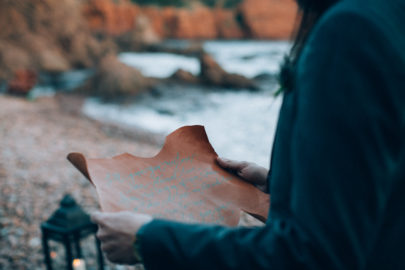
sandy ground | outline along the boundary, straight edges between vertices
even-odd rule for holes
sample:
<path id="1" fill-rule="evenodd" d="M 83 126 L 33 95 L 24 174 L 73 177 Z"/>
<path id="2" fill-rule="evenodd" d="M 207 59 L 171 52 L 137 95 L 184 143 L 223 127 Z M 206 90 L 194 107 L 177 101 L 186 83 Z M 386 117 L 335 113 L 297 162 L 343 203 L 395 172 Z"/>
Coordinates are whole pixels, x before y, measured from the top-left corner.
<path id="1" fill-rule="evenodd" d="M 120 130 L 105 126 L 80 116 L 77 112 L 80 108 L 80 99 L 66 97 L 58 98 L 46 98 L 32 102 L 19 98 L 0 96 L 0 269 L 44 269 L 39 227 L 41 222 L 45 221 L 57 207 L 64 194 L 70 193 L 87 212 L 92 211 L 98 207 L 96 194 L 94 189 L 82 175 L 66 160 L 66 156 L 69 152 L 76 151 L 85 153 L 88 157 L 106 157 L 128 152 L 142 156 L 150 156 L 156 154 L 160 147 L 145 142 L 145 136 L 137 140 L 136 135 L 129 136 Z"/>
<path id="2" fill-rule="evenodd" d="M 84 177 L 66 160 L 66 155 L 70 152 L 81 152 L 90 157 L 109 157 L 126 152 L 136 155 L 146 157 L 155 155 L 159 150 L 164 138 L 160 136 L 99 123 L 81 115 L 80 110 L 83 98 L 71 96 L 60 96 L 30 101 L 21 98 L 6 96 L 0 96 L 0 269 L 44 269 L 41 239 L 40 224 L 48 218 L 57 207 L 64 194 L 68 193 L 72 195 L 85 211 L 90 212 L 98 208 L 97 197 L 94 189 Z M 55 259 L 55 269 L 61 269 L 63 261 L 63 248 L 54 244 L 53 249 L 57 255 Z M 84 243 L 85 249 L 90 246 L 94 249 L 94 240 L 88 240 Z M 244 215 L 242 223 L 252 224 L 255 222 Z M 89 262 L 89 269 L 93 269 L 94 260 Z M 95 258 L 93 249 L 89 256 Z M 111 264 L 109 269 L 116 269 Z"/>

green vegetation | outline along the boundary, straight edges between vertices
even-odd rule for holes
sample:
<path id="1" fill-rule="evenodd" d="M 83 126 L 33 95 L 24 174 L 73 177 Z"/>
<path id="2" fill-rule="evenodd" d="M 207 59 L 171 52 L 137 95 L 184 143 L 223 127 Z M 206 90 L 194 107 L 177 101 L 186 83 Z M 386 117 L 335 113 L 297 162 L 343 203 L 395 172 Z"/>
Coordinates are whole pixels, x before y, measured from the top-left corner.
<path id="1" fill-rule="evenodd" d="M 217 0 L 203 0 L 200 2 L 202 2 L 206 5 L 212 7 L 216 6 L 214 5 L 219 5 L 227 8 L 231 8 L 234 7 L 239 4 L 243 0 L 225 0 L 221 1 Z"/>
<path id="2" fill-rule="evenodd" d="M 197 1 L 185 0 L 131 0 L 134 2 L 141 5 L 148 5 L 169 6 L 175 6 L 177 7 L 186 6 L 194 2 L 200 2 L 208 6 L 213 7 L 218 5 L 223 7 L 230 8 L 234 7 L 239 4 L 242 0 L 201 0 Z"/>
<path id="3" fill-rule="evenodd" d="M 187 1 L 185 0 L 133 0 L 131 1 L 141 5 L 151 5 L 168 6 L 184 6 Z"/>

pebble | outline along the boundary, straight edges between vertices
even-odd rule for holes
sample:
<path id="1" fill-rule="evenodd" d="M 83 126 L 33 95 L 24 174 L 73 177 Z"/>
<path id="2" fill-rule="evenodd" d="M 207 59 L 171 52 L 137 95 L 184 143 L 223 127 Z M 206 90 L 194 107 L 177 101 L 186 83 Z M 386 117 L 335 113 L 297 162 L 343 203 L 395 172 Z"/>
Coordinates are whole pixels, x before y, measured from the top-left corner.
<path id="1" fill-rule="evenodd" d="M 36 237 L 32 238 L 29 242 L 29 245 L 32 247 L 37 247 L 41 245 L 41 242 L 40 238 Z"/>

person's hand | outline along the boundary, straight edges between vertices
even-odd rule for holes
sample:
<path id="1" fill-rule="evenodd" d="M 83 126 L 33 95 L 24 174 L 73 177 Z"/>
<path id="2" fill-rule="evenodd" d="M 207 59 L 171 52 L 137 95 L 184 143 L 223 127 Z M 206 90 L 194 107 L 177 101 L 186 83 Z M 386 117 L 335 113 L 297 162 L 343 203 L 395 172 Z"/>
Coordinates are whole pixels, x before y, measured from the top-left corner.
<path id="1" fill-rule="evenodd" d="M 119 264 L 130 264 L 130 265 L 138 263 L 134 254 L 134 245 L 135 235 L 142 226 L 152 221 L 152 217 L 148 215 L 131 213 L 132 212 L 104 213 L 96 212 L 91 215 L 91 220 L 99 226 L 97 234 L 98 239 L 101 241 L 101 249 L 106 255 L 106 256 L 111 262 Z"/>
<path id="2" fill-rule="evenodd" d="M 253 184 L 259 189 L 264 192 L 267 192 L 267 176 L 269 171 L 265 168 L 258 165 L 254 163 L 242 161 L 228 160 L 230 159 L 222 158 L 218 157 L 217 160 L 218 164 L 223 168 L 228 170 L 236 174 L 244 180 L 249 183 Z"/>

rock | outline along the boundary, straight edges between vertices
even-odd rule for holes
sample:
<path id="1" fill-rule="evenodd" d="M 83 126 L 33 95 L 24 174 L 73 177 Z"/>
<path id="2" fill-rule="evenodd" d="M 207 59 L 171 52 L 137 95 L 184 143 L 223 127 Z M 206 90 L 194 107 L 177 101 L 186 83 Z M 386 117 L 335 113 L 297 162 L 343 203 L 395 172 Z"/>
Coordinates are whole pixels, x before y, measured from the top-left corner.
<path id="1" fill-rule="evenodd" d="M 263 73 L 256 75 L 254 78 L 254 80 L 263 81 L 277 80 L 278 76 L 278 74 L 264 73 Z"/>
<path id="2" fill-rule="evenodd" d="M 0 79 L 6 80 L 10 80 L 15 76 L 14 72 L 18 70 L 25 69 L 34 69 L 33 58 L 24 48 L 3 40 L 0 40 Z"/>
<path id="3" fill-rule="evenodd" d="M 237 21 L 237 15 L 235 11 L 235 10 L 217 8 L 212 12 L 214 12 L 216 28 L 217 30 L 217 37 L 221 39 L 240 39 L 244 38 L 245 34 Z"/>
<path id="4" fill-rule="evenodd" d="M 293 27 L 297 9 L 294 0 L 246 0 L 236 9 L 227 9 L 216 7 L 212 9 L 197 3 L 192 4 L 190 8 L 177 8 L 169 7 L 165 8 L 149 7 L 141 7 L 139 12 L 149 18 L 156 33 L 162 38 L 195 39 L 240 39 L 246 37 L 267 39 L 271 38 L 286 39 L 290 37 Z"/>
<path id="5" fill-rule="evenodd" d="M 225 72 L 215 60 L 208 54 L 203 54 L 200 58 L 200 76 L 202 80 L 206 83 L 214 85 L 221 85 L 223 76 Z"/>
<path id="6" fill-rule="evenodd" d="M 23 50 L 30 55 L 33 66 L 34 65 L 36 70 L 41 70 L 49 72 L 61 72 L 69 70 L 71 66 L 69 62 L 66 58 L 62 51 L 57 45 L 54 40 L 49 40 L 40 35 L 38 35 L 31 33 L 27 33 L 17 42 L 24 44 Z"/>
<path id="7" fill-rule="evenodd" d="M 128 0 L 88 0 L 83 6 L 82 11 L 90 27 L 93 31 L 106 33 L 110 35 L 117 36 L 133 31 L 137 31 L 139 27 L 137 21 L 139 17 L 146 17 L 149 22 L 149 31 L 161 39 L 169 38 L 188 39 L 240 39 L 245 37 L 254 38 L 272 38 L 285 39 L 290 37 L 293 27 L 297 8 L 294 0 L 244 0 L 238 8 L 226 9 L 220 5 L 210 8 L 197 1 L 190 2 L 187 7 L 177 8 L 173 7 L 139 6 Z"/>
<path id="8" fill-rule="evenodd" d="M 199 4 L 195 4 L 190 8 L 177 8 L 169 7 L 161 8 L 148 6 L 146 7 L 142 7 L 140 13 L 146 16 L 152 24 L 152 27 L 157 35 L 163 38 L 194 39 L 214 39 L 218 37 L 218 34 L 216 22 L 214 14 L 209 8 Z M 200 23 L 204 20 L 204 24 Z"/>
<path id="9" fill-rule="evenodd" d="M 171 45 L 167 43 L 161 43 L 151 44 L 145 47 L 144 50 L 150 52 L 163 52 L 182 55 L 190 56 L 194 57 L 198 57 L 203 53 L 205 52 L 203 46 L 202 42 L 198 41 L 188 41 L 182 44 Z"/>
<path id="10" fill-rule="evenodd" d="M 39 237 L 33 237 L 35 238 L 31 238 L 31 240 L 29 242 L 30 247 L 39 247 L 41 245 L 41 241 Z"/>
<path id="11" fill-rule="evenodd" d="M 195 84 L 199 83 L 199 78 L 190 72 L 186 71 L 182 69 L 178 69 L 170 78 L 170 79 L 175 81 L 189 84 Z"/>
<path id="12" fill-rule="evenodd" d="M 136 28 L 118 37 L 117 40 L 119 47 L 122 51 L 145 51 L 148 47 L 160 43 L 161 39 L 155 31 L 152 26 L 150 19 L 144 15 L 139 15 L 136 19 Z"/>
<path id="13" fill-rule="evenodd" d="M 114 35 L 119 35 L 134 29 L 135 27 L 135 19 L 138 12 L 138 7 L 130 3 L 132 2 L 125 0 L 89 0 L 83 7 L 82 11 L 87 20 L 89 25 L 92 30 L 103 31 L 109 34 Z"/>
<path id="14" fill-rule="evenodd" d="M 13 235 L 9 235 L 8 237 L 8 241 L 10 245 L 11 248 L 15 248 L 17 245 L 19 241 L 19 238 Z"/>
<path id="15" fill-rule="evenodd" d="M 27 95 L 32 88 L 34 87 L 37 82 L 38 76 L 37 78 L 37 74 L 33 71 L 29 70 L 18 70 L 14 73 L 14 77 L 10 82 L 9 80 L 7 92 L 11 94 L 22 95 Z"/>
<path id="16" fill-rule="evenodd" d="M 174 16 L 172 20 L 172 26 L 171 33 L 169 33 L 170 37 L 182 39 L 216 39 L 218 36 L 217 26 L 214 14 L 210 9 L 204 6 L 200 5 L 195 5 L 190 9 L 178 9 Z"/>
<path id="17" fill-rule="evenodd" d="M 201 70 L 200 77 L 201 81 L 209 85 L 215 86 L 226 87 L 224 88 L 244 89 L 257 90 L 258 88 L 255 82 L 241 75 L 228 73 L 208 54 L 203 54 L 200 59 L 200 66 Z"/>
<path id="18" fill-rule="evenodd" d="M 110 49 L 104 49 L 112 44 L 105 46 L 103 42 L 99 42 L 93 37 L 88 26 L 81 13 L 82 0 L 63 0 L 59 1 L 47 0 L 20 0 L 18 1 L 0 1 L 0 25 L 8 25 L 0 34 L 0 78 L 8 80 L 12 79 L 16 70 L 25 69 L 37 71 L 61 72 L 74 68 L 92 67 Z"/>
<path id="19" fill-rule="evenodd" d="M 151 22 L 148 17 L 147 17 L 143 15 L 139 15 L 136 19 L 136 33 L 135 33 L 144 44 L 155 44 L 160 42 L 161 40 L 157 34 L 152 27 Z"/>
<path id="20" fill-rule="evenodd" d="M 117 46 L 112 38 L 107 37 L 102 40 L 98 41 L 88 34 L 83 33 L 79 33 L 72 37 L 69 49 L 69 52 L 66 57 L 73 69 L 77 69 L 90 68 L 94 66 L 103 56 L 117 52 Z"/>
<path id="21" fill-rule="evenodd" d="M 41 50 L 39 54 L 38 55 L 39 65 L 39 69 L 49 72 L 56 73 L 67 71 L 72 68 L 67 60 L 59 51 L 55 50 Z"/>
<path id="22" fill-rule="evenodd" d="M 291 36 L 294 26 L 295 19 L 297 12 L 297 6 L 294 0 L 244 0 L 239 8 L 238 15 L 246 33 L 249 38 L 264 39 L 287 39 Z"/>
<path id="23" fill-rule="evenodd" d="M 155 33 L 161 38 L 168 38 L 172 28 L 173 28 L 173 17 L 176 12 L 176 8 L 169 7 L 162 9 L 152 6 L 146 6 L 142 7 L 140 13 L 148 18 L 152 28 Z"/>
<path id="24" fill-rule="evenodd" d="M 89 82 L 85 87 L 85 89 L 81 89 L 95 96 L 99 96 L 105 99 L 116 98 L 127 96 L 134 96 L 148 89 L 153 86 L 154 82 L 152 79 L 144 77 L 141 72 L 120 62 L 115 55 L 107 55 L 101 62 L 94 77 Z"/>
<path id="25" fill-rule="evenodd" d="M 249 79 L 244 76 L 237 74 L 224 73 L 222 80 L 222 86 L 226 88 L 237 88 L 241 89 L 258 90 L 258 86 L 255 83 L 255 82 Z"/>

